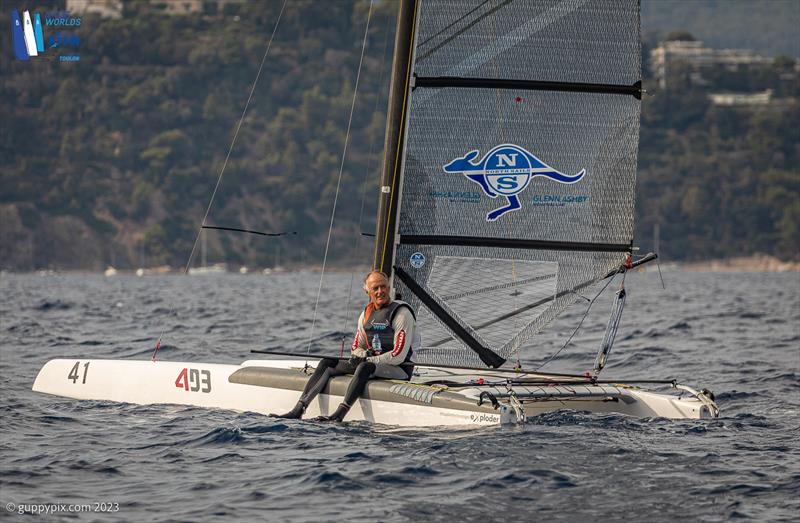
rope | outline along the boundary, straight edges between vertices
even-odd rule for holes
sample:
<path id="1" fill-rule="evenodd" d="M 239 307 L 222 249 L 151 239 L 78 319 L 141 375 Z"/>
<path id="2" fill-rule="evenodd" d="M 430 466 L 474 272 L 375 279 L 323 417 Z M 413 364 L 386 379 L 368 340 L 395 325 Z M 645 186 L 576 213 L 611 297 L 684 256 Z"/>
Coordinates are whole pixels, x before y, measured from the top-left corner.
<path id="1" fill-rule="evenodd" d="M 617 273 L 616 272 L 591 300 L 585 312 L 578 325 L 561 348 L 549 357 L 542 363 L 533 370 L 537 371 L 549 363 L 559 355 L 569 344 L 582 325 L 589 313 L 592 306 L 596 300 L 606 289 L 616 277 Z M 625 272 L 623 272 L 623 286 L 624 284 L 624 276 Z"/>
<path id="2" fill-rule="evenodd" d="M 662 291 L 666 289 L 665 283 L 663 278 L 660 266 L 660 263 L 658 258 L 656 258 L 656 264 L 658 271 L 659 276 L 662 287 Z"/>
<path id="3" fill-rule="evenodd" d="M 369 177 L 372 168 L 373 160 L 373 153 L 377 135 L 373 134 L 369 149 L 367 170 L 365 169 L 362 185 L 361 203 L 360 207 L 358 223 L 358 230 L 362 231 L 363 220 Z M 351 312 L 350 308 L 355 277 L 355 272 L 351 272 L 345 311 L 345 315 L 342 326 L 342 332 L 346 332 L 347 327 L 350 322 Z M 386 57 L 386 51 L 388 48 L 388 40 L 391 32 L 388 27 L 383 30 L 385 36 L 383 50 L 381 54 L 382 60 L 379 74 L 378 85 L 382 85 L 385 71 Z M 353 253 L 359 253 L 361 244 L 361 238 L 364 234 L 356 234 L 353 249 Z M 372 113 L 373 115 L 377 113 L 379 104 L 381 97 L 376 94 L 375 102 Z M 344 343 L 347 335 L 343 335 L 340 353 L 341 357 L 344 352 Z M 391 19 L 387 17 L 387 26 Z"/>
<path id="4" fill-rule="evenodd" d="M 319 284 L 315 302 L 311 328 L 307 350 L 309 354 L 313 340 L 319 302 L 329 250 L 333 227 L 345 160 L 358 89 L 365 50 L 368 38 L 368 33 L 374 0 L 370 0 L 370 4 L 369 8 L 360 57 L 349 116 L 341 161 L 338 175 L 337 182 L 324 254 Z"/>
<path id="5" fill-rule="evenodd" d="M 257 74 L 253 83 L 247 100 L 240 118 L 237 125 L 233 138 L 229 147 L 209 202 L 196 236 L 187 262 L 183 270 L 183 275 L 187 274 L 196 251 L 198 242 L 205 227 L 207 219 L 214 202 L 217 192 L 222 180 L 228 161 L 230 157 L 247 111 L 252 98 L 266 59 L 272 44 L 286 5 L 287 0 L 284 0 L 280 11 L 259 66 Z M 161 345 L 162 338 L 166 329 L 164 324 L 158 337 L 152 357 L 151 357 L 154 362 Z M 169 317 L 173 314 L 175 310 L 174 301 L 170 308 Z"/>
<path id="6" fill-rule="evenodd" d="M 624 288 L 624 284 L 617 293 L 614 300 L 604 336 L 593 367 L 594 375 L 598 376 L 605 366 L 614 344 L 625 303 L 627 294 Z"/>
<path id="7" fill-rule="evenodd" d="M 471 10 L 466 13 L 423 41 L 417 45 L 417 48 L 420 49 L 430 41 L 439 36 L 457 24 L 482 7 L 491 0 L 484 0 L 483 2 Z"/>

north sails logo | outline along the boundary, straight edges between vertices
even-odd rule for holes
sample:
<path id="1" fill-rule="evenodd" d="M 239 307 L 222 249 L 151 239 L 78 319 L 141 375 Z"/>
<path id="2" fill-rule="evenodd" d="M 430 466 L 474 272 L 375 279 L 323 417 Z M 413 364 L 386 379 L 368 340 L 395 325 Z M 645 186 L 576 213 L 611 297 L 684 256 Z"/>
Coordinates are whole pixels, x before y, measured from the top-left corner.
<path id="1" fill-rule="evenodd" d="M 528 185 L 531 179 L 536 176 L 544 176 L 560 183 L 571 184 L 580 180 L 585 174 L 585 169 L 572 176 L 564 174 L 545 164 L 534 155 L 522 147 L 512 144 L 503 144 L 493 148 L 482 159 L 475 161 L 479 154 L 479 150 L 472 150 L 463 157 L 455 159 L 442 167 L 446 173 L 462 174 L 472 181 L 480 185 L 483 191 L 491 198 L 502 196 L 507 199 L 508 205 L 491 211 L 486 217 L 486 221 L 494 221 L 504 214 L 522 208 L 518 196 Z"/>

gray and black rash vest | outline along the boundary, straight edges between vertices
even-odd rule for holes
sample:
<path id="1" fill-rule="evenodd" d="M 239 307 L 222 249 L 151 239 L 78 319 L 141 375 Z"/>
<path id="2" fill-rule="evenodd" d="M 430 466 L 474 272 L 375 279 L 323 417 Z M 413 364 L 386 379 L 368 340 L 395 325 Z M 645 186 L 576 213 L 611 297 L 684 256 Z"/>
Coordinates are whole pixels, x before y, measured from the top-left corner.
<path id="1" fill-rule="evenodd" d="M 380 309 L 375 309 L 372 304 L 368 305 L 359 318 L 358 329 L 352 346 L 352 350 L 360 348 L 376 353 L 367 360 L 375 363 L 393 364 L 397 365 L 409 360 L 411 355 L 413 346 L 418 346 L 419 342 L 415 327 L 415 316 L 413 311 L 407 303 L 400 301 L 395 301 Z M 380 341 L 380 352 L 375 351 L 374 342 L 376 335 Z"/>

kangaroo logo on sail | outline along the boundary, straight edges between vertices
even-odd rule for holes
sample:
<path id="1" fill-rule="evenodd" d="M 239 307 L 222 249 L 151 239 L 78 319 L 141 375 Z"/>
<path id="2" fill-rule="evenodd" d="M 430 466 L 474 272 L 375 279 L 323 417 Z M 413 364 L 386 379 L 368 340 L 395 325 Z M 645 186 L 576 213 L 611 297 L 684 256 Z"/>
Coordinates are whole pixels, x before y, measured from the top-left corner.
<path id="1" fill-rule="evenodd" d="M 524 148 L 513 144 L 502 144 L 491 149 L 482 159 L 475 161 L 479 154 L 479 150 L 472 150 L 462 157 L 455 159 L 443 166 L 445 173 L 462 174 L 472 181 L 480 185 L 483 191 L 491 198 L 502 196 L 507 199 L 508 204 L 492 211 L 486 215 L 486 221 L 494 221 L 506 213 L 520 209 L 521 204 L 517 195 L 525 189 L 534 176 L 543 176 L 560 183 L 571 184 L 581 180 L 585 174 L 585 169 L 574 175 L 567 175 L 550 167 Z"/>

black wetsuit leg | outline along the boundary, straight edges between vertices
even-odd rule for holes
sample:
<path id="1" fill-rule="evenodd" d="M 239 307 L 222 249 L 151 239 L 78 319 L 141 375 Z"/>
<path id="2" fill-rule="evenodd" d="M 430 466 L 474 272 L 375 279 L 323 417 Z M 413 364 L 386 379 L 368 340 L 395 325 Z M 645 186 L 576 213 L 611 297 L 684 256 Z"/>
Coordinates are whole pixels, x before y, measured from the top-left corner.
<path id="1" fill-rule="evenodd" d="M 372 363 L 363 361 L 357 367 L 345 393 L 344 400 L 332 414 L 315 418 L 316 421 L 331 422 L 341 422 L 347 414 L 354 403 L 362 394 L 366 384 L 376 371 L 376 365 Z"/>
<path id="2" fill-rule="evenodd" d="M 325 358 L 320 361 L 312 375 L 307 382 L 301 395 L 297 403 L 292 410 L 284 414 L 269 414 L 273 417 L 288 419 L 300 419 L 303 415 L 310 402 L 324 389 L 331 377 L 348 374 L 352 374 L 356 370 L 355 366 L 350 364 L 346 361 L 341 361 L 331 358 Z"/>
<path id="3" fill-rule="evenodd" d="M 375 364 L 368 362 L 361 362 L 355 369 L 354 375 L 349 384 L 345 394 L 343 403 L 348 407 L 352 407 L 355 402 L 361 395 L 369 379 L 374 375 L 376 368 Z"/>
<path id="4" fill-rule="evenodd" d="M 324 388 L 331 377 L 343 375 L 352 373 L 356 370 L 354 366 L 343 360 L 339 360 L 331 358 L 323 358 L 320 362 L 305 387 L 299 401 L 307 406 Z"/>

